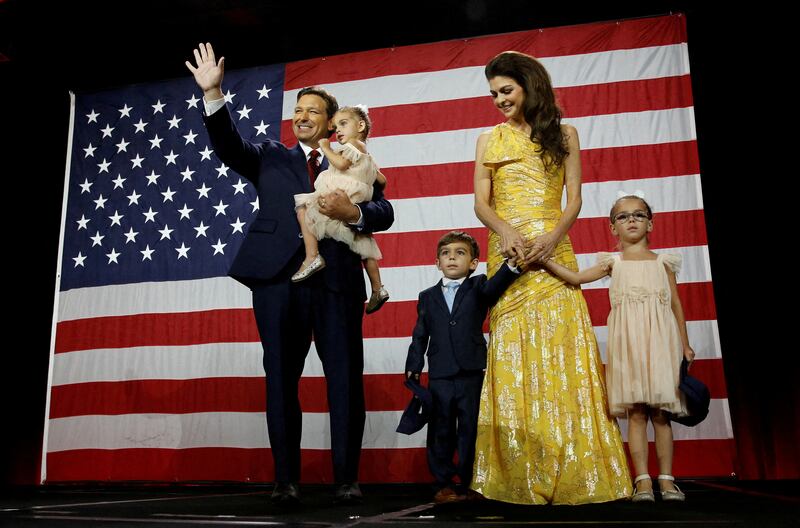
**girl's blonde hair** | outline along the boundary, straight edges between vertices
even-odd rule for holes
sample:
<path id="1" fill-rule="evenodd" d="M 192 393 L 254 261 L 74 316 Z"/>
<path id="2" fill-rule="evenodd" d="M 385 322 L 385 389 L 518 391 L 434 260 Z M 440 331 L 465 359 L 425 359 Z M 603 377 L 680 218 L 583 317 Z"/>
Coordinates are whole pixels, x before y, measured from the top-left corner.
<path id="1" fill-rule="evenodd" d="M 360 105 L 346 106 L 339 109 L 338 112 L 348 112 L 359 120 L 365 122 L 365 128 L 363 132 L 363 139 L 365 142 L 371 129 L 372 124 L 369 116 L 367 107 L 359 104 Z"/>

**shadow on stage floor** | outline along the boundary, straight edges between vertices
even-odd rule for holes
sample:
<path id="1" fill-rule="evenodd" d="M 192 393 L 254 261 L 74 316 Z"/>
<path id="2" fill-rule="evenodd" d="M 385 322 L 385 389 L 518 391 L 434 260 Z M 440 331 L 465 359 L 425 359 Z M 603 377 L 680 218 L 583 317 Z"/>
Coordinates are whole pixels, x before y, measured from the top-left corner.
<path id="1" fill-rule="evenodd" d="M 618 526 L 767 527 L 800 526 L 800 481 L 736 482 L 738 481 L 681 481 L 688 498 L 685 503 L 632 504 L 628 501 L 580 506 L 516 506 L 487 500 L 440 505 L 431 504 L 431 488 L 421 485 L 362 485 L 366 500 L 356 506 L 337 506 L 332 503 L 332 487 L 303 485 L 301 504 L 291 508 L 277 508 L 269 502 L 270 487 L 261 485 L 105 486 L 54 486 L 5 490 L 0 498 L 0 526 L 27 527 L 98 527 L 253 526 L 340 527 L 399 526 L 430 527 L 451 526 L 500 527 L 523 526 Z"/>

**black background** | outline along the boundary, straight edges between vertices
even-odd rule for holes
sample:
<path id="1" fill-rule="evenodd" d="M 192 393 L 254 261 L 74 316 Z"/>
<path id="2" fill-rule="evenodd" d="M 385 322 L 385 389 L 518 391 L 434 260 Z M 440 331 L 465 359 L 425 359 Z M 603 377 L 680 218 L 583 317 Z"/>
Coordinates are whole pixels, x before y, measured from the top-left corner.
<path id="1" fill-rule="evenodd" d="M 60 2 L 0 0 L 0 172 L 4 185 L 0 210 L 4 221 L 0 249 L 6 285 L 2 374 L 3 447 L 2 486 L 37 483 L 44 413 L 69 114 L 69 91 L 90 92 L 136 83 L 187 76 L 184 62 L 198 42 L 211 41 L 229 70 L 356 51 L 548 27 L 680 12 L 686 14 L 704 203 L 718 320 L 735 434 L 744 478 L 800 477 L 797 364 L 796 281 L 792 211 L 798 207 L 792 182 L 797 172 L 791 123 L 795 96 L 791 78 L 798 63 L 792 52 L 788 14 L 766 3 L 751 4 L 744 10 L 719 9 L 688 2 L 591 3 L 464 0 L 324 4 L 249 0 Z"/>

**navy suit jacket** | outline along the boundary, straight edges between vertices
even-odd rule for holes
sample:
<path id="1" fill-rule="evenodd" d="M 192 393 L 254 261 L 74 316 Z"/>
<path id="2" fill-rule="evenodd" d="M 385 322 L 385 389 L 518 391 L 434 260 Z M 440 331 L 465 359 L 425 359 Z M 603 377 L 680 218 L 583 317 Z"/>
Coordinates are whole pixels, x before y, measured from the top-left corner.
<path id="1" fill-rule="evenodd" d="M 417 307 L 418 317 L 412 336 L 406 363 L 406 372 L 421 372 L 424 365 L 424 355 L 427 350 L 429 365 L 429 378 L 440 378 L 452 376 L 463 370 L 478 370 L 486 368 L 486 344 L 482 329 L 489 307 L 495 304 L 507 287 L 519 276 L 503 264 L 491 280 L 482 274 L 466 278 L 456 292 L 452 312 L 448 310 L 442 290 L 442 281 L 420 293 Z"/>
<path id="2" fill-rule="evenodd" d="M 283 271 L 302 246 L 302 237 L 294 206 L 294 194 L 312 192 L 307 169 L 306 157 L 299 144 L 290 149 L 279 142 L 270 140 L 257 144 L 242 140 L 228 111 L 225 107 L 204 118 L 215 153 L 228 166 L 249 180 L 256 186 L 259 198 L 259 211 L 249 230 L 229 271 L 230 276 L 251 287 L 257 281 L 268 281 Z M 360 257 L 345 244 L 331 239 L 323 239 L 319 245 L 320 254 L 326 259 L 326 269 L 323 274 L 326 287 L 337 292 L 353 292 L 365 299 L 366 295 Z M 395 219 L 391 205 L 383 196 L 382 190 L 376 184 L 372 201 L 358 204 L 363 216 L 363 225 L 359 231 L 366 233 L 388 229 Z M 327 168 L 327 158 L 321 168 Z"/>

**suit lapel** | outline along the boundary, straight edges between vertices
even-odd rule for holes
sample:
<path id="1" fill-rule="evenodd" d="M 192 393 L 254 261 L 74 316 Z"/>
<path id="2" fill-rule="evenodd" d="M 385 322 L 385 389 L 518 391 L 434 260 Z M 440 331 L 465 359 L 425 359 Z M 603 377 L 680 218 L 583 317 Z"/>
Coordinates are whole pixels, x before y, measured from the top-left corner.
<path id="1" fill-rule="evenodd" d="M 303 168 L 302 172 L 295 175 L 298 176 L 298 181 L 302 186 L 304 192 L 313 192 L 313 187 L 310 183 L 310 180 L 308 174 L 308 160 L 299 142 L 298 142 L 292 150 L 292 155 L 297 157 L 301 160 Z M 327 157 L 324 156 L 320 164 L 320 172 L 328 169 L 329 165 Z"/>
<path id="2" fill-rule="evenodd" d="M 447 306 L 446 301 L 444 297 L 442 285 L 442 280 L 440 279 L 435 288 L 436 290 L 432 296 L 436 305 L 437 303 L 446 315 L 450 313 Z"/>
<path id="3" fill-rule="evenodd" d="M 456 295 L 454 300 L 452 312 L 451 313 L 455 314 L 458 309 L 461 302 L 464 297 L 472 286 L 472 282 L 466 277 L 456 291 Z"/>
<path id="4" fill-rule="evenodd" d="M 302 171 L 294 171 L 295 176 L 304 193 L 312 192 L 313 190 L 311 186 L 308 174 L 307 158 L 299 142 L 291 150 L 292 157 L 298 159 L 302 168 Z"/>

